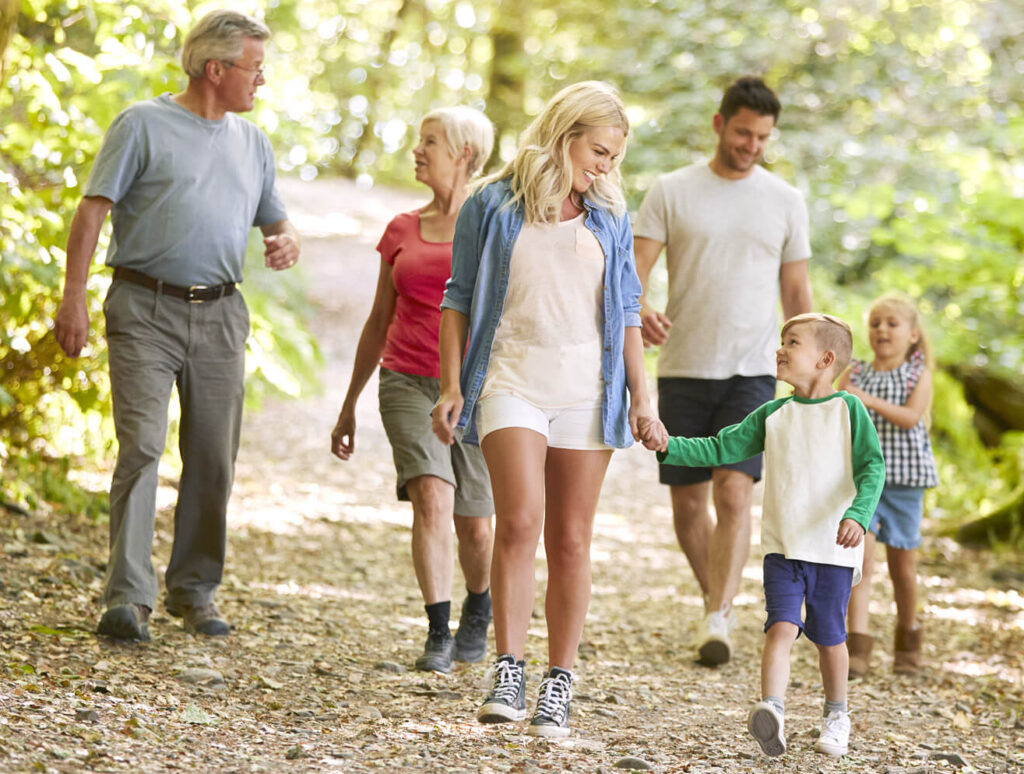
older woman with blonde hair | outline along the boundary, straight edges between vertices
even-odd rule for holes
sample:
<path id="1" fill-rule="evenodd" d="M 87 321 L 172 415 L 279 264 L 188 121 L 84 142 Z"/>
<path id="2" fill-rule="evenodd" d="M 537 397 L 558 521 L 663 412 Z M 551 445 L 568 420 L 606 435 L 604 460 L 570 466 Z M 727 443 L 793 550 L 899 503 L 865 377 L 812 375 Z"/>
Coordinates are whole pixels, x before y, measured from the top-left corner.
<path id="1" fill-rule="evenodd" d="M 425 207 L 398 215 L 389 223 L 377 247 L 382 259 L 374 302 L 358 343 L 350 384 L 330 440 L 333 454 L 347 461 L 355 451 L 356 402 L 379 363 L 379 409 L 393 452 L 399 499 L 413 502 L 412 547 L 414 569 L 424 600 L 429 626 L 424 650 L 414 664 L 421 671 L 450 672 L 453 660 L 474 662 L 484 659 L 492 607 L 488 586 L 493 533 L 490 519 L 493 507 L 486 465 L 477 446 L 466 444 L 442 445 L 431 431 L 430 413 L 440 394 L 438 341 L 443 289 L 450 274 L 452 241 L 458 211 L 469 194 L 469 183 L 489 157 L 493 144 L 493 126 L 483 114 L 466 106 L 432 110 L 421 121 L 419 142 L 413 151 L 416 179 L 430 188 L 434 196 Z M 453 560 L 452 518 L 459 543 L 458 555 L 468 592 L 461 611 L 460 624 L 454 639 L 449 630 Z"/>
<path id="2" fill-rule="evenodd" d="M 632 240 L 619 171 L 630 127 L 622 102 L 610 85 L 591 81 L 568 86 L 555 96 L 522 136 L 518 153 L 502 170 L 482 182 L 460 211 L 453 247 L 452 276 L 446 287 L 441 324 L 441 396 L 433 412 L 435 432 L 444 443 L 479 442 L 490 473 L 497 517 L 491 576 L 497 654 L 492 689 L 476 715 L 480 722 L 505 722 L 525 719 L 525 644 L 534 598 L 536 550 L 542 530 L 549 571 L 545 605 L 548 630 L 548 665 L 528 732 L 541 737 L 568 736 L 574 663 L 591 595 L 590 541 L 599 494 L 613 448 L 629 447 L 635 438 L 653 446 L 665 432 L 649 401 L 644 370 L 638 299 L 641 291 L 632 256 Z"/>

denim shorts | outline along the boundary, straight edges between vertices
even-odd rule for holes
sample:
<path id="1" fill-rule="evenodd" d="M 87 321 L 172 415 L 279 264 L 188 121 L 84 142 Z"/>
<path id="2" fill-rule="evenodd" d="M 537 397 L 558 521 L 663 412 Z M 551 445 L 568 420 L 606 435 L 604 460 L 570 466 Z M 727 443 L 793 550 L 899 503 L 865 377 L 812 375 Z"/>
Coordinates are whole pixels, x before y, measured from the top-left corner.
<path id="1" fill-rule="evenodd" d="M 908 550 L 920 547 L 922 540 L 920 529 L 922 520 L 924 488 L 886 483 L 869 529 L 875 534 L 880 542 L 892 548 Z"/>
<path id="2" fill-rule="evenodd" d="M 409 501 L 406 483 L 414 478 L 427 475 L 442 479 L 455 487 L 454 514 L 465 517 L 488 517 L 494 512 L 488 469 L 478 446 L 457 441 L 451 446 L 445 445 L 433 434 L 431 412 L 440 395 L 440 379 L 403 373 L 381 368 L 379 374 L 379 404 L 382 421 L 391 446 L 397 475 L 396 492 L 399 501 Z"/>
<path id="3" fill-rule="evenodd" d="M 787 622 L 794 624 L 816 645 L 827 647 L 844 643 L 847 638 L 845 621 L 852 584 L 853 568 L 788 559 L 781 554 L 766 554 L 763 560 L 763 579 L 766 602 L 767 620 L 764 628 L 766 632 L 774 623 Z M 806 605 L 806 623 L 802 620 L 801 611 Z"/>
<path id="4" fill-rule="evenodd" d="M 750 413 L 775 397 L 776 381 L 775 376 L 735 376 L 728 379 L 702 379 L 679 377 L 662 377 L 658 379 L 658 412 L 669 434 L 674 436 L 703 437 L 716 435 L 723 428 L 741 421 Z M 672 486 L 695 484 L 710 480 L 712 476 L 712 468 L 659 465 L 659 482 Z M 741 462 L 722 465 L 723 469 L 736 470 L 747 474 L 757 481 L 761 478 L 763 454 L 759 454 Z"/>

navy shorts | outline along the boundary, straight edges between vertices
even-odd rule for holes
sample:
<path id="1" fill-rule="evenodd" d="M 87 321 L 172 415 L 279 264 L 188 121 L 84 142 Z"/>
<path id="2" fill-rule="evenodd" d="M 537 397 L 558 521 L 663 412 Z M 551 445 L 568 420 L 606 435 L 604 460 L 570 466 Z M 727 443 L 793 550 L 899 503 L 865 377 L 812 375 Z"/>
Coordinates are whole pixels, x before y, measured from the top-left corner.
<path id="1" fill-rule="evenodd" d="M 788 622 L 794 624 L 816 645 L 827 647 L 837 645 L 847 641 L 846 614 L 852 586 L 853 568 L 788 559 L 781 554 L 766 554 L 763 561 L 763 579 L 766 602 L 767 620 L 764 628 L 765 632 L 776 622 Z M 802 606 L 806 606 L 806 624 L 801 617 Z"/>
<path id="2" fill-rule="evenodd" d="M 667 377 L 658 379 L 658 413 L 670 436 L 701 437 L 714 436 L 723 428 L 741 421 L 749 414 L 775 397 L 776 381 L 774 376 L 736 376 L 722 380 Z M 661 483 L 673 486 L 695 484 L 710 480 L 712 476 L 712 469 L 669 465 L 659 465 L 659 479 Z M 735 470 L 748 474 L 756 481 L 760 480 L 763 454 L 758 455 L 738 463 L 723 465 L 724 469 Z"/>

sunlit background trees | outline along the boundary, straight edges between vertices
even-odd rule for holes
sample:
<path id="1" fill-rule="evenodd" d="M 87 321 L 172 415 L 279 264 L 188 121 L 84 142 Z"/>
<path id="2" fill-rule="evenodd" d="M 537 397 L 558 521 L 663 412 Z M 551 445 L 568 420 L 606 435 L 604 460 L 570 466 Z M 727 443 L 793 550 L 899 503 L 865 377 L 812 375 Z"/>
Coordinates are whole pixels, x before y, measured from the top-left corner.
<path id="1" fill-rule="evenodd" d="M 785 107 L 766 164 L 805 191 L 811 211 L 817 305 L 859 323 L 866 301 L 882 290 L 899 289 L 919 299 L 930 326 L 940 366 L 932 429 L 941 457 L 943 486 L 931 496 L 932 514 L 961 522 L 1015 500 L 1019 519 L 1024 443 L 1011 429 L 1024 425 L 1019 378 L 1024 360 L 1024 6 L 1012 0 L 618 0 L 273 0 L 265 5 L 241 3 L 272 26 L 267 82 L 252 118 L 274 138 L 282 172 L 308 179 L 340 173 L 364 186 L 411 181 L 411 150 L 420 116 L 433 106 L 468 102 L 485 110 L 500 130 L 496 156 L 510 155 L 518 133 L 558 86 L 584 78 L 604 78 L 621 88 L 634 126 L 624 170 L 634 208 L 657 174 L 701 158 L 714 149 L 710 121 L 722 90 L 738 74 L 759 73 L 776 86 Z M 101 336 L 92 338 L 94 356 L 70 363 L 61 357 L 49 329 L 59 296 L 67 226 L 104 130 L 118 111 L 132 101 L 181 88 L 182 76 L 175 58 L 185 29 L 214 3 L 149 0 L 127 4 L 106 0 L 0 0 L 0 28 L 11 28 L 0 95 L 0 305 L 4 320 L 0 337 L 0 455 L 6 499 L 33 498 L 32 471 L 54 471 L 53 461 L 74 455 L 105 454 L 110 445 Z M 247 273 L 247 295 L 255 308 L 250 382 L 255 393 L 315 385 L 315 342 L 302 331 L 296 287 L 260 286 L 260 273 Z M 95 318 L 108 275 L 96 271 L 91 281 Z M 971 384 L 972 407 L 964 401 L 962 382 Z"/>

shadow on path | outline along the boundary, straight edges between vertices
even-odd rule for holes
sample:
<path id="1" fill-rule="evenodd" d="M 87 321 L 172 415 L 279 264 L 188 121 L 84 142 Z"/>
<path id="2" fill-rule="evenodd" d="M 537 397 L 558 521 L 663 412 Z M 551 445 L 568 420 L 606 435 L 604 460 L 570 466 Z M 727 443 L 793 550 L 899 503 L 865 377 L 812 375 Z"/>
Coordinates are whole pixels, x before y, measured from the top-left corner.
<path id="1" fill-rule="evenodd" d="M 396 502 L 390 451 L 377 414 L 376 379 L 369 384 L 358 407 L 357 455 L 345 464 L 329 455 L 329 436 L 347 384 L 358 335 L 371 303 L 380 261 L 373 247 L 391 215 L 425 201 L 412 193 L 382 189 L 361 191 L 348 181 L 282 181 L 282 192 L 304 239 L 302 265 L 313 310 L 312 326 L 326 357 L 323 393 L 295 401 L 272 401 L 246 418 L 231 509 L 228 571 L 218 600 L 236 629 L 226 640 L 196 640 L 159 609 L 151 620 L 151 643 L 122 646 L 94 637 L 100 568 L 106 557 L 105 527 L 75 521 L 59 528 L 5 515 L 0 608 L 0 644 L 7 672 L 0 687 L 0 769 L 7 771 L 470 771 L 474 772 L 607 771 L 628 755 L 641 759 L 656 771 L 938 771 L 943 770 L 1022 771 L 1024 608 L 1019 576 L 1001 575 L 991 555 L 959 551 L 947 541 L 929 539 L 922 568 L 928 672 L 920 681 L 891 676 L 891 588 L 881 576 L 876 583 L 874 620 L 879 640 L 874 672 L 849 690 L 854 726 L 850 755 L 840 763 L 810 752 L 822 702 L 815 650 L 802 639 L 795 648 L 787 717 L 790 753 L 778 760 L 766 759 L 745 732 L 745 714 L 758 693 L 763 616 L 756 545 L 737 601 L 740 620 L 735 661 L 714 671 L 695 666 L 688 636 L 702 610 L 700 593 L 674 541 L 666 492 L 657 483 L 653 455 L 638 448 L 615 453 L 601 500 L 594 541 L 594 596 L 579 660 L 571 739 L 551 742 L 524 737 L 522 727 L 480 726 L 473 721 L 486 665 L 464 665 L 448 676 L 409 672 L 427 631 L 409 554 L 410 507 Z M 538 560 L 538 595 L 528 654 L 529 695 L 532 699 L 545 662 L 542 555 Z M 166 509 L 158 518 L 158 561 L 166 561 L 171 525 Z"/>

